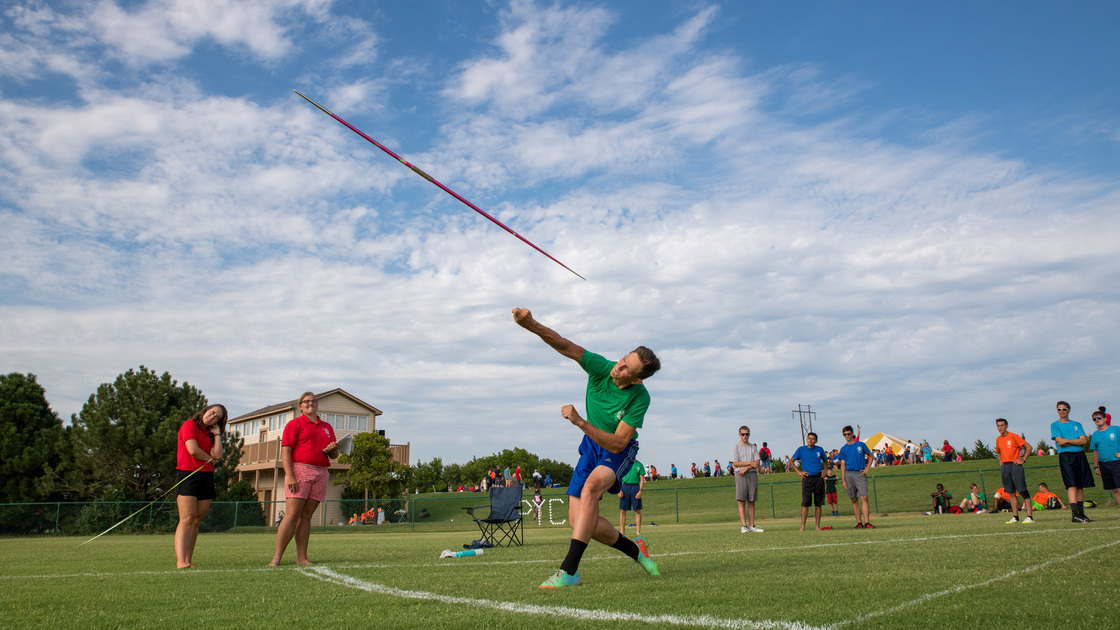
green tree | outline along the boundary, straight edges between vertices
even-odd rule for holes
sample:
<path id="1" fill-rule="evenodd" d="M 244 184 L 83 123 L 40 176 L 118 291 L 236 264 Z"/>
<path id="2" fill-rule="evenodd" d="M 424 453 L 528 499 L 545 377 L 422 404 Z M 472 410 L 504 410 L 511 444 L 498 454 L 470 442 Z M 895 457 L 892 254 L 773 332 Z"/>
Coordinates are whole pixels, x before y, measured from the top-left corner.
<path id="1" fill-rule="evenodd" d="M 351 454 L 340 456 L 339 462 L 352 465 L 343 480 L 353 493 L 361 493 L 365 500 L 378 499 L 391 499 L 399 497 L 410 487 L 412 480 L 412 468 L 406 464 L 393 461 L 389 440 L 383 436 L 376 433 L 360 433 L 353 436 L 353 446 Z"/>
<path id="2" fill-rule="evenodd" d="M 264 510 L 251 483 L 243 480 L 232 484 L 225 491 L 219 490 L 219 499 L 214 502 L 211 509 L 204 518 L 202 525 L 203 531 L 223 531 L 236 526 L 262 526 L 266 525 Z M 215 471 L 217 478 L 217 467 Z"/>
<path id="3" fill-rule="evenodd" d="M 451 463 L 443 467 L 443 480 L 453 491 L 461 485 L 470 485 L 469 481 L 463 476 L 462 467 L 459 463 Z"/>
<path id="4" fill-rule="evenodd" d="M 538 470 L 542 476 L 550 475 L 555 483 L 565 483 L 571 479 L 574 469 L 568 464 L 548 459 L 542 459 L 522 448 L 506 449 L 499 453 L 480 458 L 475 458 L 461 467 L 461 475 L 465 483 L 472 485 L 478 484 L 489 469 L 493 467 L 503 471 L 507 466 L 512 470 L 520 464 L 524 483 L 530 483 L 533 470 Z"/>
<path id="5" fill-rule="evenodd" d="M 448 486 L 444 476 L 444 467 L 441 458 L 435 457 L 429 463 L 418 462 L 413 471 L 413 477 L 415 482 L 415 486 L 419 492 L 441 492 L 446 491 Z"/>
<path id="6" fill-rule="evenodd" d="M 118 376 L 115 382 L 102 384 L 83 406 L 80 414 L 72 417 L 71 460 L 60 476 L 61 483 L 78 497 L 91 499 L 142 500 L 157 498 L 175 483 L 177 431 L 188 416 L 208 404 L 202 392 L 185 382 L 181 386 L 166 372 L 160 375 L 141 365 L 139 371 L 130 370 Z"/>
<path id="7" fill-rule="evenodd" d="M 239 463 L 242 453 L 244 439 L 228 431 L 222 436 L 223 456 L 222 460 L 214 465 L 216 496 L 216 501 L 238 501 L 249 500 L 244 498 L 235 498 L 232 494 L 232 488 L 235 484 L 236 475 L 235 470 Z M 243 483 L 251 489 L 252 485 L 247 482 L 237 482 Z"/>
<path id="8" fill-rule="evenodd" d="M 985 445 L 979 438 L 975 443 L 974 447 L 969 455 L 970 459 L 979 460 L 996 458 L 996 456 L 989 446 Z"/>
<path id="9" fill-rule="evenodd" d="M 0 502 L 34 502 L 48 498 L 49 479 L 48 472 L 59 465 L 67 434 L 58 415 L 52 410 L 34 374 L 12 373 L 0 376 Z"/>

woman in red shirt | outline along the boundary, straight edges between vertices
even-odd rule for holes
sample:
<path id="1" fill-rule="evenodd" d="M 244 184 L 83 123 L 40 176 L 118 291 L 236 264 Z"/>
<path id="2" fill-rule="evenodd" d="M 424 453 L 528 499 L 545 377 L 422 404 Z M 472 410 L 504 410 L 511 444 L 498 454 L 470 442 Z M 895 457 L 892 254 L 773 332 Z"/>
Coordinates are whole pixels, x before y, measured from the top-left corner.
<path id="1" fill-rule="evenodd" d="M 329 477 L 330 459 L 339 455 L 333 429 L 329 423 L 321 421 L 317 414 L 318 400 L 314 392 L 306 392 L 301 395 L 299 405 L 304 414 L 286 424 L 281 441 L 281 455 L 285 476 L 286 497 L 285 502 L 285 515 L 278 528 L 275 555 L 269 566 L 278 566 L 288 544 L 295 538 L 297 551 L 297 564 L 308 565 L 312 564 L 307 555 L 312 518 L 319 504 L 324 501 Z"/>
<path id="2" fill-rule="evenodd" d="M 193 567 L 192 558 L 201 522 L 216 495 L 213 462 L 224 456 L 221 440 L 229 414 L 223 405 L 215 404 L 198 411 L 185 421 L 178 431 L 177 446 L 177 505 L 179 516 L 174 542 L 178 569 Z"/>

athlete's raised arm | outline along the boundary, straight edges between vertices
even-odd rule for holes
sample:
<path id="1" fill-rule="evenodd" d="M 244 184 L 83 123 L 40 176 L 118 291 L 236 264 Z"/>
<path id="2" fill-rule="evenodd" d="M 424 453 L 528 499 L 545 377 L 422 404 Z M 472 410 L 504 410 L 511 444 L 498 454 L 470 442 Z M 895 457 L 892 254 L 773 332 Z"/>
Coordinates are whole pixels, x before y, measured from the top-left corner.
<path id="1" fill-rule="evenodd" d="M 512 312 L 516 323 L 530 332 L 537 335 L 546 343 L 562 355 L 578 362 L 582 359 L 585 349 L 580 346 L 561 336 L 553 330 L 535 320 L 529 310 L 524 308 L 513 308 Z"/>

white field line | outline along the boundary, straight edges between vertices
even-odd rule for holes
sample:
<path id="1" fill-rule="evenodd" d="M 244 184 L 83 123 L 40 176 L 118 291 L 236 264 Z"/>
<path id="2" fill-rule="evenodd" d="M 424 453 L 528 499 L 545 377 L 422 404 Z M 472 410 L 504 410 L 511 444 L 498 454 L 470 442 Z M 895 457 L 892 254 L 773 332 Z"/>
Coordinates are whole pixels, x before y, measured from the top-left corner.
<path id="1" fill-rule="evenodd" d="M 909 607 L 925 603 L 946 595 L 956 594 L 975 588 L 986 586 L 990 584 L 1037 571 L 1057 563 L 1069 561 L 1085 554 L 1094 552 L 1120 544 L 1120 540 L 1083 550 L 1067 556 L 1052 559 L 1033 566 L 1011 571 L 1001 576 L 968 585 L 961 585 L 940 591 L 927 594 L 903 603 L 832 624 L 831 628 L 838 628 L 855 623 L 860 623 L 868 619 L 892 614 Z"/>
<path id="2" fill-rule="evenodd" d="M 822 630 L 800 622 L 720 618 L 704 615 L 646 615 L 635 613 L 509 602 L 451 596 L 420 591 L 406 590 L 373 583 L 337 573 L 329 567 L 319 566 L 299 570 L 305 574 L 325 582 L 398 598 L 435 601 L 440 603 L 498 610 L 505 612 L 562 617 L 582 621 L 628 622 L 665 624 L 720 629 L 769 630 Z"/>
<path id="3" fill-rule="evenodd" d="M 756 547 L 710 551 L 685 551 L 654 555 L 658 558 L 694 555 L 713 555 L 737 553 L 761 553 L 772 551 L 803 550 L 834 547 L 893 544 L 998 536 L 1036 535 L 1049 533 L 1068 534 L 1086 533 L 1095 531 L 1120 529 L 1120 526 L 1098 527 L 1088 528 L 1037 529 L 968 534 L 827 543 L 820 543 L 780 547 Z M 43 579 L 127 576 L 144 575 L 196 575 L 210 573 L 240 573 L 300 570 L 300 567 L 262 567 L 251 569 L 204 569 L 118 572 L 88 572 L 63 574 L 0 575 L 0 580 L 23 579 Z M 554 564 L 559 562 L 559 558 L 518 560 L 438 561 L 430 563 L 408 564 L 365 563 L 359 564 L 339 564 L 334 566 L 341 569 L 406 569 L 496 565 L 541 564 Z M 615 560 L 628 559 L 623 555 L 613 553 L 606 555 L 586 555 L 583 561 Z M 751 540 L 758 540 L 757 536 Z"/>

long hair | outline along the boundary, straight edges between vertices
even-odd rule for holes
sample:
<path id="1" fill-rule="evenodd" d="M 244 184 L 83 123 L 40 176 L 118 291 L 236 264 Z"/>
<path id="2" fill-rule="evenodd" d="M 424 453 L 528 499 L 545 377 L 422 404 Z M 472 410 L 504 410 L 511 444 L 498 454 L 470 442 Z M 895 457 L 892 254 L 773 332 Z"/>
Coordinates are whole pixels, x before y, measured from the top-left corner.
<path id="1" fill-rule="evenodd" d="M 218 404 L 213 404 L 207 406 L 190 416 L 189 420 L 193 420 L 200 431 L 209 432 L 209 430 L 203 422 L 203 415 L 212 408 L 218 408 L 221 412 L 221 416 L 218 422 L 219 430 L 219 434 L 223 436 L 226 431 L 226 426 L 228 419 L 228 411 L 224 405 Z"/>

